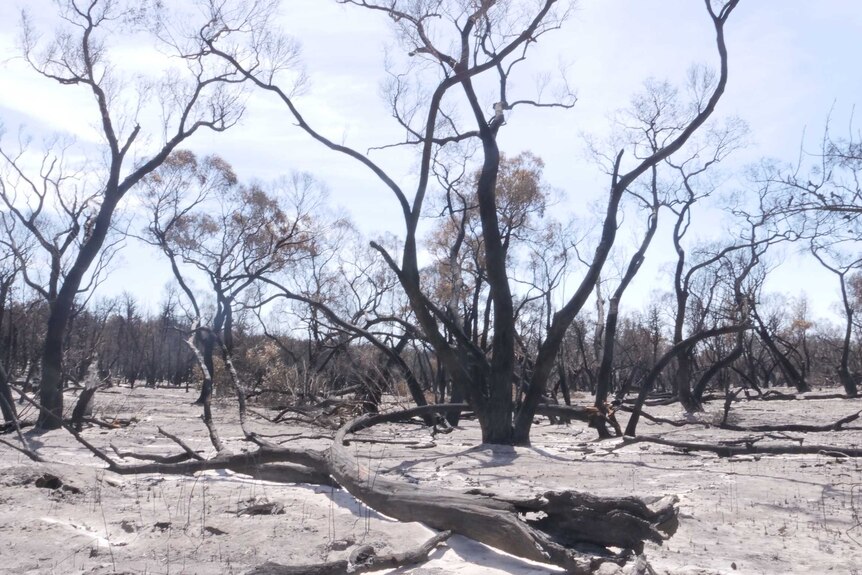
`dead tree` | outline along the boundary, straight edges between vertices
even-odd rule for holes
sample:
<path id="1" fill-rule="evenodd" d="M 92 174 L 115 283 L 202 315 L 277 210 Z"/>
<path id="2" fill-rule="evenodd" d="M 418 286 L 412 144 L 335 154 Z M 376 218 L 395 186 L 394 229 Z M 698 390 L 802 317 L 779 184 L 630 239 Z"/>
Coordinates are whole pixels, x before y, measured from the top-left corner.
<path id="1" fill-rule="evenodd" d="M 36 73 L 63 86 L 85 88 L 91 96 L 103 143 L 104 170 L 87 175 L 84 200 L 67 206 L 79 216 L 65 235 L 69 243 L 68 266 L 52 297 L 43 350 L 39 425 L 48 428 L 57 427 L 63 412 L 62 382 L 63 340 L 75 302 L 107 240 L 117 207 L 129 191 L 162 163 L 177 146 L 203 128 L 221 132 L 235 124 L 244 109 L 240 90 L 244 76 L 212 59 L 201 43 L 220 35 L 220 27 L 213 22 L 200 26 L 192 36 L 176 30 L 157 29 L 174 20 L 161 12 L 163 5 L 154 5 L 155 12 L 140 10 L 139 3 L 125 2 L 63 0 L 59 5 L 62 26 L 54 36 L 41 36 L 26 16 L 22 20 L 21 50 L 25 60 Z M 110 50 L 105 50 L 104 36 L 114 34 L 130 34 L 132 30 L 149 36 L 179 58 L 188 69 L 158 76 L 159 80 L 136 97 L 114 92 L 115 87 L 125 82 L 121 75 L 121 62 L 109 61 Z M 22 155 L 3 146 L 2 157 L 6 173 L 11 175 L 33 194 L 29 207 L 9 211 L 38 238 L 36 222 L 47 193 L 62 204 L 63 193 L 54 193 L 71 186 L 55 155 L 45 155 L 40 169 L 32 177 Z M 126 110 L 147 110 L 151 103 L 164 122 L 149 130 Z M 44 189 L 34 184 L 41 181 L 51 185 Z M 44 247 L 53 252 L 56 247 L 51 242 Z M 164 39 L 175 40 L 165 45 Z"/>
<path id="2" fill-rule="evenodd" d="M 717 337 L 722 335 L 744 331 L 751 327 L 747 325 L 731 325 L 702 331 L 676 344 L 666 353 L 662 357 L 647 375 L 641 380 L 639 393 L 624 434 L 631 437 L 635 437 L 641 409 L 657 377 L 667 366 L 671 361 L 683 354 L 689 353 L 692 348 L 700 341 L 712 337 Z"/>
<path id="3" fill-rule="evenodd" d="M 812 152 L 803 149 L 796 164 L 788 168 L 767 165 L 760 175 L 765 185 L 777 186 L 778 203 L 789 227 L 803 231 L 803 235 L 810 239 L 812 255 L 827 269 L 839 276 L 844 313 L 846 321 L 841 356 L 837 369 L 840 382 L 849 396 L 856 396 L 858 391 L 856 382 L 849 369 L 849 341 L 851 337 L 853 310 L 846 290 L 845 276 L 855 264 L 853 253 L 858 251 L 858 244 L 862 237 L 862 189 L 859 184 L 862 173 L 862 148 L 856 128 L 851 124 L 846 138 L 835 137 L 828 121 L 818 147 Z M 803 373 L 799 374 L 780 353 L 775 359 L 790 381 L 800 392 L 808 389 Z M 774 338 L 770 337 L 763 342 L 773 351 L 777 349 Z"/>
<path id="4" fill-rule="evenodd" d="M 0 328 L 2 328 L 9 319 L 6 312 L 12 299 L 11 290 L 16 281 L 20 270 L 17 259 L 8 254 L 0 257 Z M 9 375 L 4 364 L 5 354 L 0 354 L 0 412 L 3 416 L 5 424 L 9 427 L 17 422 L 17 412 L 11 391 Z M 3 348 L 0 344 L 0 352 Z"/>
<path id="5" fill-rule="evenodd" d="M 234 340 L 233 325 L 235 309 L 242 297 L 269 275 L 294 265 L 304 258 L 314 240 L 308 221 L 307 204 L 309 190 L 303 188 L 302 177 L 286 183 L 278 195 L 256 184 L 249 186 L 240 185 L 230 165 L 220 158 L 213 156 L 198 160 L 192 152 L 178 151 L 171 156 L 144 181 L 151 215 L 145 241 L 158 246 L 170 262 L 174 276 L 192 309 L 188 343 L 198 356 L 204 379 L 198 404 L 208 406 L 213 387 L 215 353 L 219 351 L 232 379 L 237 380 L 233 366 Z M 188 273 L 182 268 L 193 268 L 209 282 L 209 294 L 215 304 L 214 316 L 205 323 L 198 300 L 203 294 L 195 294 L 186 278 Z"/>
<path id="6" fill-rule="evenodd" d="M 501 157 L 496 134 L 504 128 L 506 111 L 518 106 L 544 104 L 536 100 L 519 99 L 510 91 L 509 80 L 531 47 L 543 34 L 559 26 L 555 0 L 547 0 L 525 9 L 523 24 L 513 33 L 502 5 L 492 1 L 475 2 L 466 12 L 461 2 L 442 2 L 431 13 L 423 3 L 344 1 L 351 4 L 388 15 L 399 29 L 409 55 L 433 64 L 434 78 L 430 97 L 411 112 L 398 97 L 408 81 L 421 75 L 395 75 L 393 114 L 409 136 L 404 144 L 420 149 L 418 182 L 412 195 L 367 155 L 327 137 L 307 122 L 290 91 L 276 84 L 274 74 L 285 62 L 270 48 L 284 46 L 274 31 L 263 32 L 267 19 L 243 15 L 231 22 L 215 10 L 213 15 L 221 34 L 207 41 L 210 52 L 221 57 L 258 86 L 279 98 L 296 124 L 317 142 L 360 163 L 372 172 L 393 193 L 403 213 L 406 232 L 400 264 L 381 246 L 375 245 L 401 283 L 420 327 L 449 376 L 461 384 L 479 419 L 485 443 L 527 444 L 536 409 L 545 395 L 547 384 L 566 332 L 590 296 L 616 238 L 618 208 L 625 190 L 651 169 L 679 150 L 712 114 L 727 85 L 728 65 L 724 29 L 739 0 L 715 3 L 710 0 L 703 2 L 714 28 L 720 64 L 717 80 L 679 131 L 657 151 L 624 167 L 624 149 L 615 155 L 608 191 L 608 201 L 597 249 L 578 288 L 556 314 L 536 356 L 530 380 L 517 413 L 513 399 L 516 365 L 514 305 L 507 270 L 506 252 L 498 215 L 496 190 Z M 449 144 L 470 141 L 479 151 L 480 176 L 475 184 L 485 251 L 485 267 L 493 304 L 491 356 L 484 354 L 425 292 L 419 267 L 417 231 L 438 149 Z M 483 77 L 493 78 L 500 89 L 491 102 L 481 102 L 474 85 Z M 460 126 L 448 107 L 458 97 L 471 124 Z M 263 39 L 259 43 L 238 48 L 234 35 Z M 442 334 L 441 325 L 456 337 L 454 345 Z M 553 104 L 568 108 L 574 104 L 573 98 Z M 488 108 L 495 111 L 489 119 L 486 115 Z"/>
<path id="7" fill-rule="evenodd" d="M 851 342 L 853 333 L 855 308 L 849 290 L 849 279 L 848 275 L 862 267 L 862 258 L 855 258 L 846 254 L 846 248 L 842 240 L 833 236 L 824 237 L 820 234 L 815 233 L 810 240 L 810 252 L 823 267 L 838 277 L 841 294 L 841 302 L 845 319 L 845 327 L 841 345 L 841 352 L 840 359 L 837 369 L 839 380 L 848 397 L 856 397 L 858 393 L 856 381 L 849 369 L 849 365 Z"/>

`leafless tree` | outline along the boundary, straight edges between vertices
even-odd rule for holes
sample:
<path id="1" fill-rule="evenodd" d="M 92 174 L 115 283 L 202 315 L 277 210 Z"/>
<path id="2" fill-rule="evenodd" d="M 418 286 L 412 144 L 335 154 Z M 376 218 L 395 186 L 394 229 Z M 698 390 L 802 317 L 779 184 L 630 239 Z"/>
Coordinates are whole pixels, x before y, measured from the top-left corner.
<path id="1" fill-rule="evenodd" d="M 811 238 L 809 246 L 811 253 L 824 268 L 837 276 L 841 294 L 841 304 L 845 320 L 845 327 L 842 341 L 840 359 L 837 369 L 839 380 L 849 398 L 858 396 L 857 382 L 849 369 L 851 345 L 854 328 L 854 315 L 856 311 L 852 294 L 851 278 L 858 273 L 862 263 L 862 259 L 855 250 L 857 244 L 854 240 L 849 247 L 846 238 L 827 236 L 815 233 Z M 848 253 L 847 247 L 854 251 Z"/>
<path id="2" fill-rule="evenodd" d="M 145 4 L 114 0 L 65 0 L 58 2 L 59 27 L 53 35 L 41 36 L 26 13 L 22 16 L 21 52 L 34 72 L 69 89 L 84 89 L 91 97 L 102 140 L 99 164 L 87 166 L 87 173 L 77 183 L 69 178 L 82 173 L 83 167 L 63 165 L 63 153 L 47 154 L 33 165 L 26 154 L 3 147 L 4 188 L 27 196 L 11 203 L 15 218 L 36 236 L 40 244 L 51 253 L 64 248 L 65 271 L 53 294 L 49 280 L 50 310 L 43 351 L 39 425 L 48 429 L 60 425 L 63 403 L 62 387 L 63 337 L 77 298 L 108 238 L 116 210 L 127 193 L 147 175 L 159 166 L 177 146 L 203 128 L 220 132 L 236 124 L 244 108 L 240 91 L 243 75 L 208 54 L 204 43 L 221 34 L 217 22 L 204 22 L 190 37 L 168 27 L 175 24 L 163 3 Z M 143 81 L 133 95 L 119 86 L 130 79 L 122 75 L 122 62 L 112 58 L 111 44 L 124 36 L 138 33 L 152 39 L 160 48 L 179 57 L 182 66 L 165 65 L 157 80 Z M 60 235 L 48 234 L 37 223 L 41 214 L 57 210 L 68 217 L 57 225 Z"/>
<path id="3" fill-rule="evenodd" d="M 12 254 L 6 253 L 0 257 L 0 331 L 5 324 L 3 320 L 8 321 L 7 310 L 11 301 L 11 291 L 16 281 L 20 271 L 19 262 Z M 6 424 L 13 424 L 17 418 L 16 410 L 11 391 L 8 365 L 4 363 L 8 357 L 6 353 L 0 353 L 0 411 L 3 415 Z M 0 352 L 6 352 L 2 343 L 7 338 L 0 338 Z"/>
<path id="4" fill-rule="evenodd" d="M 174 276 L 191 308 L 190 347 L 197 352 L 204 378 L 198 403 L 204 405 L 207 416 L 215 369 L 214 352 L 219 349 L 233 379 L 234 313 L 254 284 L 269 274 L 291 268 L 310 251 L 314 240 L 307 227 L 311 187 L 303 184 L 301 175 L 286 184 L 279 194 L 267 190 L 260 184 L 240 185 L 230 165 L 214 155 L 200 160 L 191 152 L 177 151 L 145 179 L 146 197 L 151 217 L 145 240 L 159 247 L 169 260 Z M 205 297 L 213 302 L 213 316 L 205 321 L 200 300 Z M 207 290 L 193 289 L 191 269 L 209 285 Z"/>
<path id="5" fill-rule="evenodd" d="M 841 356 L 837 367 L 839 379 L 847 394 L 855 397 L 858 388 L 849 370 L 849 351 L 853 328 L 853 308 L 847 281 L 859 264 L 854 255 L 862 238 L 861 220 L 862 210 L 862 187 L 859 180 L 862 175 L 862 144 L 851 120 L 847 137 L 837 138 L 828 122 L 816 152 L 801 150 L 798 162 L 791 170 L 772 164 L 765 164 L 760 174 L 764 186 L 771 186 L 789 227 L 797 230 L 809 240 L 809 251 L 824 268 L 837 275 L 841 289 L 841 304 L 846 318 Z M 787 362 L 778 361 L 783 366 Z"/>
<path id="6" fill-rule="evenodd" d="M 221 15 L 221 35 L 207 42 L 212 52 L 224 58 L 261 88 L 279 97 L 301 129 L 333 151 L 347 155 L 373 172 L 396 198 L 403 211 L 406 234 L 400 263 L 378 246 L 406 292 L 418 324 L 452 379 L 461 382 L 482 426 L 484 442 L 528 444 L 531 425 L 567 330 L 589 297 L 616 237 L 618 207 L 625 190 L 649 170 L 680 149 L 711 115 L 726 86 L 728 74 L 724 27 L 739 0 L 704 3 L 714 27 L 720 62 L 717 79 L 690 113 L 679 131 L 662 144 L 661 150 L 642 158 L 633 152 L 633 166 L 623 169 L 624 149 L 615 157 L 601 239 L 580 286 L 557 313 L 539 350 L 520 409 L 515 413 L 513 395 L 516 362 L 515 314 L 503 236 L 497 210 L 497 180 L 501 169 L 497 134 L 504 126 L 506 112 L 519 105 L 543 103 L 514 97 L 509 81 L 533 45 L 545 33 L 559 26 L 560 11 L 555 0 L 515 6 L 489 1 L 464 4 L 459 2 L 421 3 L 378 3 L 362 0 L 344 0 L 348 3 L 392 17 L 401 35 L 406 52 L 423 65 L 421 77 L 430 83 L 429 96 L 414 106 L 399 107 L 405 99 L 393 99 L 395 117 L 408 132 L 407 143 L 419 148 L 418 182 L 411 195 L 367 155 L 329 138 L 307 123 L 289 89 L 278 86 L 278 73 L 283 67 L 280 51 L 268 48 L 286 45 L 274 31 L 264 32 L 265 21 Z M 485 267 L 493 305 L 490 357 L 475 346 L 458 325 L 424 293 L 418 261 L 417 228 L 428 193 L 436 151 L 452 142 L 475 141 L 481 173 L 475 184 L 485 252 Z M 480 77 L 493 78 L 499 89 L 491 101 L 483 104 L 474 87 Z M 235 39 L 253 30 L 256 41 L 238 50 Z M 458 102 L 466 107 L 468 120 L 461 122 L 456 114 Z M 454 345 L 441 333 L 441 324 L 456 336 Z M 395 95 L 405 94 L 405 85 L 396 83 Z M 557 102 L 565 108 L 574 104 L 573 100 Z M 400 81 L 415 76 L 397 75 Z"/>

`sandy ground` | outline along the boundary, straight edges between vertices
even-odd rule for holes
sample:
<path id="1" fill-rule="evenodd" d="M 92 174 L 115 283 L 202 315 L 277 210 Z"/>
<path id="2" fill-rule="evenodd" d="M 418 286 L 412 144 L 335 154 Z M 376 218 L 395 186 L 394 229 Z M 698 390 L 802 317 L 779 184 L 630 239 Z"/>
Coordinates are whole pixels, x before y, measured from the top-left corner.
<path id="1" fill-rule="evenodd" d="M 408 481 L 460 490 L 479 487 L 501 493 L 532 493 L 554 488 L 585 490 L 602 495 L 679 495 L 682 526 L 664 546 L 647 545 L 647 556 L 658 573 L 695 575 L 743 573 L 862 574 L 862 461 L 832 455 L 719 457 L 702 453 L 686 453 L 654 444 L 620 445 L 618 439 L 600 442 L 584 424 L 534 426 L 532 448 L 479 447 L 476 423 L 466 422 L 459 431 L 434 439 L 419 426 L 388 424 L 358 434 L 391 443 L 353 442 L 358 457 L 378 473 Z M 401 524 L 377 514 L 341 491 L 323 487 L 275 484 L 228 472 L 207 472 L 193 476 L 118 476 L 109 472 L 65 431 L 26 434 L 32 446 L 51 464 L 38 464 L 0 444 L 0 573 L 66 573 L 207 574 L 240 573 L 266 561 L 295 565 L 343 558 L 355 544 L 372 544 L 379 552 L 404 550 L 425 540 L 432 532 L 419 524 Z M 96 415 L 107 418 L 135 416 L 139 421 L 123 429 L 87 428 L 83 435 L 97 446 L 164 454 L 179 452 L 179 448 L 156 431 L 160 425 L 208 455 L 214 453 L 191 397 L 180 390 L 115 388 L 97 395 Z M 551 567 L 525 562 L 456 535 L 419 567 L 392 572 L 420 575 L 535 575 L 559 572 Z M 770 423 L 828 423 L 862 409 L 862 399 L 736 403 L 731 418 L 738 425 Z M 707 441 L 764 435 L 724 431 L 696 424 L 679 428 L 642 421 L 639 432 L 676 440 Z M 798 438 L 810 444 L 862 447 L 862 424 L 843 432 L 775 434 L 762 441 L 787 444 Z M 234 452 L 250 448 L 241 439 L 231 402 L 217 404 L 215 414 L 222 438 Z M 284 424 L 276 426 L 252 417 L 252 427 L 262 433 L 320 435 L 320 431 Z M 285 511 L 280 515 L 250 516 L 238 513 L 251 503 L 282 503 Z M 324 449 L 327 439 L 296 440 L 296 435 L 281 435 L 293 444 Z M 677 406 L 648 408 L 651 414 L 681 419 Z M 722 406 L 713 404 L 702 420 L 718 421 Z"/>

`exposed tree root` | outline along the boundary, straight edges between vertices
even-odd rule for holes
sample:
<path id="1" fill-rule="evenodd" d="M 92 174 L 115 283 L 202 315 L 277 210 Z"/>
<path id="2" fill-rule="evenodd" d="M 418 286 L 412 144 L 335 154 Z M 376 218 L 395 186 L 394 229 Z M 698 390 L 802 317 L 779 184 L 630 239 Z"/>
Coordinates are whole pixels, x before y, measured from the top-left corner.
<path id="1" fill-rule="evenodd" d="M 295 566 L 287 566 L 271 562 L 265 563 L 249 571 L 245 575 L 342 575 L 364 573 L 384 569 L 389 569 L 418 564 L 427 561 L 429 554 L 438 546 L 447 540 L 451 535 L 452 531 L 444 531 L 434 536 L 418 547 L 403 553 L 396 553 L 378 556 L 370 546 L 364 546 L 354 549 L 349 558 L 350 559 L 324 563 Z"/>
<path id="2" fill-rule="evenodd" d="M 758 442 L 765 438 L 749 438 L 729 443 L 704 443 L 673 441 L 655 437 L 640 436 L 636 437 L 625 436 L 620 446 L 625 446 L 644 442 L 662 445 L 685 451 L 702 451 L 714 453 L 721 457 L 749 454 L 778 455 L 821 454 L 843 457 L 862 457 L 862 449 L 856 448 L 819 445 L 758 445 Z"/>
<path id="3" fill-rule="evenodd" d="M 829 424 L 821 425 L 791 424 L 769 425 L 742 426 L 725 423 L 721 424 L 720 427 L 728 430 L 750 432 L 818 432 L 841 431 L 845 425 L 859 419 L 862 415 L 862 411 L 859 411 Z"/>

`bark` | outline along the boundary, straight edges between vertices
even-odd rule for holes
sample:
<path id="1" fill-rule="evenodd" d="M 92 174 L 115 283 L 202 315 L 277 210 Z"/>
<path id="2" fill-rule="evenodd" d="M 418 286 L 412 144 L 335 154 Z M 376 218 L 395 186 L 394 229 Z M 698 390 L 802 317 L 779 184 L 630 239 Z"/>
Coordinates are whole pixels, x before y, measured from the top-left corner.
<path id="1" fill-rule="evenodd" d="M 691 381 L 694 369 L 694 363 L 691 351 L 680 353 L 677 357 L 677 368 L 674 373 L 673 382 L 673 388 L 680 403 L 687 412 L 693 412 L 702 411 L 702 406 L 696 400 L 692 390 Z"/>
<path id="2" fill-rule="evenodd" d="M 9 377 L 4 366 L 4 360 L 8 361 L 8 357 L 0 357 L 0 412 L 3 416 L 5 424 L 8 426 L 14 425 L 17 420 L 17 412 L 15 404 L 13 400 L 11 391 Z M 4 321 L 7 299 L 10 287 L 15 276 L 13 275 L 5 277 L 0 282 L 0 326 L 4 326 Z M 10 361 L 7 365 L 11 365 Z"/>
<path id="3" fill-rule="evenodd" d="M 213 393 L 214 363 L 214 352 L 216 343 L 216 339 L 212 330 L 204 328 L 198 331 L 199 338 L 202 343 L 202 348 L 199 354 L 198 360 L 202 369 L 203 379 L 199 396 L 194 404 L 205 406 L 205 409 L 209 407 L 211 398 Z M 190 345 L 194 346 L 196 344 L 192 343 Z"/>
<path id="4" fill-rule="evenodd" d="M 507 250 L 501 237 L 497 212 L 496 185 L 500 161 L 500 155 L 496 140 L 499 123 L 486 123 L 473 87 L 471 77 L 463 77 L 461 84 L 475 114 L 479 127 L 479 135 L 482 142 L 484 159 L 476 190 L 484 245 L 486 277 L 493 305 L 492 355 L 484 381 L 472 381 L 471 400 L 480 418 L 484 443 L 511 444 L 513 439 L 512 415 L 515 360 L 515 325 L 514 308 L 507 270 Z"/>
<path id="5" fill-rule="evenodd" d="M 285 463 L 269 463 L 257 464 L 251 463 L 245 458 L 237 458 L 233 460 L 227 459 L 223 468 L 261 480 L 285 483 L 300 483 L 331 486 L 335 485 L 328 474 L 317 471 L 307 466 Z M 182 443 L 185 448 L 182 453 L 167 455 L 137 452 L 121 451 L 112 444 L 111 447 L 115 454 L 121 458 L 142 460 L 161 465 L 169 466 L 184 463 L 191 463 L 207 461 Z M 173 473 L 193 473 L 187 465 Z M 160 429 L 160 432 L 176 440 L 176 438 Z M 113 470 L 122 473 L 116 469 Z"/>
<path id="6" fill-rule="evenodd" d="M 63 341 L 66 324 L 71 314 L 72 304 L 70 300 L 69 304 L 55 302 L 51 307 L 41 361 L 42 365 L 39 389 L 41 407 L 37 425 L 40 429 L 58 429 L 57 421 L 61 421 L 63 416 L 63 388 L 62 375 Z"/>
<path id="7" fill-rule="evenodd" d="M 596 409 L 603 412 L 607 410 L 607 399 L 612 387 L 613 363 L 619 304 L 619 298 L 612 296 L 604 330 L 605 341 L 602 347 L 603 351 L 597 379 L 596 395 L 594 404 Z M 603 422 L 598 421 L 595 426 L 600 438 L 610 438 L 610 434 Z"/>
<path id="8" fill-rule="evenodd" d="M 674 227 L 673 238 L 674 247 L 677 254 L 677 260 L 674 275 L 674 288 L 676 299 L 676 308 L 674 318 L 673 345 L 676 346 L 683 341 L 683 332 L 687 308 L 687 302 L 690 296 L 689 288 L 690 278 L 696 268 L 689 270 L 688 274 L 683 274 L 686 261 L 686 252 L 681 241 L 688 228 L 688 220 L 691 206 L 695 200 L 693 193 L 689 187 L 689 199 L 680 211 Z M 690 389 L 691 363 L 687 353 L 681 353 L 677 358 L 677 368 L 672 377 L 672 390 L 687 411 L 693 411 Z"/>
<path id="9" fill-rule="evenodd" d="M 568 372 L 563 355 L 561 354 L 558 367 L 559 376 L 557 388 L 559 389 L 563 397 L 564 403 L 567 407 L 571 405 L 571 399 L 568 381 Z"/>

